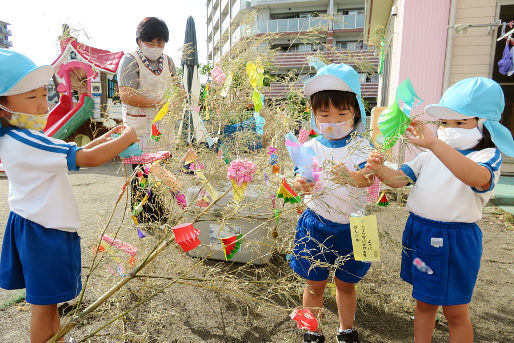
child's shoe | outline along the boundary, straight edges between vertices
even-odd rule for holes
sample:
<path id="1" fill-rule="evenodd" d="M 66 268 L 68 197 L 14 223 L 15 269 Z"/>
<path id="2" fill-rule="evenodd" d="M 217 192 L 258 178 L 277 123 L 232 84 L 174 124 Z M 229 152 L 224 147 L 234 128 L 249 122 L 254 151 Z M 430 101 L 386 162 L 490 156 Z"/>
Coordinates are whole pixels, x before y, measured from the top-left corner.
<path id="1" fill-rule="evenodd" d="M 356 330 L 354 328 L 350 329 L 342 330 L 339 328 L 337 333 L 337 337 L 338 343 L 359 343 L 358 334 Z"/>
<path id="2" fill-rule="evenodd" d="M 306 331 L 303 335 L 303 343 L 323 343 L 325 342 L 325 338 L 323 334 L 310 331 Z"/>

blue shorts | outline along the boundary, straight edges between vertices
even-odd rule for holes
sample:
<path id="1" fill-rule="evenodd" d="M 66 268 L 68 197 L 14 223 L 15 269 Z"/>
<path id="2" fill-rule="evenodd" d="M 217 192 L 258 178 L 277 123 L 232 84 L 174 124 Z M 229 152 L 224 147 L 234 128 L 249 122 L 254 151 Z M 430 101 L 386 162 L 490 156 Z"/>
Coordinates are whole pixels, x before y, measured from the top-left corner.
<path id="1" fill-rule="evenodd" d="M 0 287 L 9 290 L 26 288 L 26 299 L 28 303 L 36 305 L 46 305 L 55 304 L 73 299 L 78 295 L 82 288 L 81 277 L 81 261 L 80 238 L 76 232 L 69 232 L 46 228 L 11 212 L 7 222 L 0 259 Z"/>
<path id="2" fill-rule="evenodd" d="M 371 264 L 367 262 L 356 261 L 353 256 L 353 249 L 349 224 L 340 224 L 327 220 L 310 210 L 306 210 L 300 218 L 297 225 L 292 258 L 290 264 L 292 269 L 303 278 L 314 281 L 322 281 L 328 279 L 330 267 L 334 266 L 336 268 L 335 276 L 340 280 L 349 283 L 357 283 L 362 279 L 369 269 Z"/>
<path id="3" fill-rule="evenodd" d="M 482 232 L 476 223 L 441 222 L 427 219 L 411 213 L 407 221 L 403 236 L 403 246 L 401 270 L 400 278 L 413 285 L 412 297 L 420 301 L 435 305 L 457 305 L 470 303 L 480 266 L 480 261 L 482 253 Z"/>

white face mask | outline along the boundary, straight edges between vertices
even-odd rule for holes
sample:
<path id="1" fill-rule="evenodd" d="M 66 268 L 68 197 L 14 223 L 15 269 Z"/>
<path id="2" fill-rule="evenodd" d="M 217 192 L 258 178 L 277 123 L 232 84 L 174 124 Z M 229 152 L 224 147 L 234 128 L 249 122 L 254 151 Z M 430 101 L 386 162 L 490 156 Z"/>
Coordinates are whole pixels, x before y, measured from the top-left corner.
<path id="1" fill-rule="evenodd" d="M 319 129 L 322 135 L 326 138 L 334 140 L 341 139 L 345 137 L 353 130 L 354 126 L 354 119 L 349 120 L 337 123 L 319 123 Z"/>
<path id="2" fill-rule="evenodd" d="M 450 146 L 455 149 L 463 150 L 470 149 L 474 147 L 480 142 L 483 137 L 482 133 L 479 131 L 478 127 L 470 129 L 460 128 L 450 128 L 438 129 L 437 134 L 438 138 Z"/>
<path id="3" fill-rule="evenodd" d="M 0 108 L 7 112 L 11 113 L 11 118 L 3 117 L 8 121 L 10 125 L 23 129 L 29 129 L 37 131 L 42 131 L 46 125 L 49 114 L 50 113 L 46 113 L 41 115 L 36 115 L 18 112 L 14 112 L 2 105 L 0 105 Z"/>
<path id="4" fill-rule="evenodd" d="M 150 61 L 155 61 L 162 55 L 164 48 L 161 48 L 157 47 L 153 48 L 147 47 L 143 42 L 141 50 L 144 56 Z"/>

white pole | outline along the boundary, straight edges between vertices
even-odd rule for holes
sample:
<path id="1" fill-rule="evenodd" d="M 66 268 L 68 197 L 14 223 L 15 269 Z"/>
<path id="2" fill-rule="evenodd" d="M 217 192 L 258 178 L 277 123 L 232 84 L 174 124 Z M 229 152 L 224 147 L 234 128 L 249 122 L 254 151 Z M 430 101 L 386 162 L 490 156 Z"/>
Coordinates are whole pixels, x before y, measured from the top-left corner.
<path id="1" fill-rule="evenodd" d="M 445 64 L 444 68 L 443 81 L 443 86 L 442 93 L 449 87 L 452 58 L 453 49 L 453 45 L 455 30 L 454 28 L 455 22 L 457 4 L 457 0 L 450 0 L 450 9 L 449 18 L 448 33 L 446 49 Z"/>

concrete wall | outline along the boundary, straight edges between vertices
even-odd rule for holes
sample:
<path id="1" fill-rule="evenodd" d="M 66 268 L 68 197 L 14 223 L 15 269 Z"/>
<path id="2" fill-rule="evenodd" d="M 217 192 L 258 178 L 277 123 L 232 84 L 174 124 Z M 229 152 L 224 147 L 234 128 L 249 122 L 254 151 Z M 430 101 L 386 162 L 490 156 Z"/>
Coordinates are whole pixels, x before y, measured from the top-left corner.
<path id="1" fill-rule="evenodd" d="M 471 27 L 466 30 L 455 32 L 450 73 L 450 86 L 462 79 L 476 76 L 491 77 L 490 72 L 490 66 L 494 58 L 493 42 L 494 38 L 493 36 L 494 32 L 488 33 L 488 27 Z M 458 0 L 456 13 L 455 24 L 485 24 L 494 22 L 496 14 L 496 0 Z"/>

